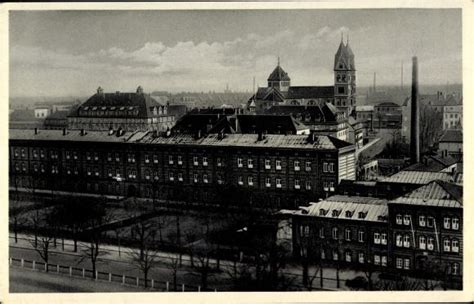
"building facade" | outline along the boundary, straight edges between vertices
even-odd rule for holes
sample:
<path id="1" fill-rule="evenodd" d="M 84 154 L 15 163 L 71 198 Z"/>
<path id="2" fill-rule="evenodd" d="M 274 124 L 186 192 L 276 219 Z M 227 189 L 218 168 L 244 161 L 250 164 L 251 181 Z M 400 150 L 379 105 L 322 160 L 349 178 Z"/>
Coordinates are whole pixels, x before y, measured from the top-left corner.
<path id="1" fill-rule="evenodd" d="M 119 92 L 113 93 L 104 93 L 103 89 L 99 87 L 96 94 L 95 94 L 68 115 L 68 128 L 72 130 L 79 130 L 81 129 L 93 131 L 119 130 L 132 131 L 141 130 L 139 131 L 151 130 L 164 131 L 173 127 L 175 119 L 173 115 L 169 115 L 167 105 L 160 104 L 149 95 L 144 93 L 142 88 L 139 86 L 135 93 L 123 93 Z"/>
<path id="2" fill-rule="evenodd" d="M 229 193 L 248 194 L 242 201 L 260 199 L 273 207 L 295 207 L 308 201 L 327 196 L 336 191 L 341 179 L 355 180 L 355 149 L 353 145 L 328 136 L 302 135 L 222 134 L 211 134 L 200 137 L 187 134 L 160 136 L 155 132 L 130 132 L 111 134 L 106 132 L 63 130 L 10 130 L 10 186 L 40 189 L 52 189 L 111 195 L 206 202 L 229 199 Z"/>
<path id="3" fill-rule="evenodd" d="M 434 181 L 392 200 L 371 197 L 336 195 L 316 203 L 311 203 L 309 207 L 300 207 L 300 211 L 282 212 L 279 213 L 290 217 L 291 232 L 293 254 L 298 258 L 312 257 L 312 262 L 332 267 L 375 272 L 388 272 L 431 280 L 444 281 L 446 288 L 462 289 L 462 187 L 448 182 Z"/>

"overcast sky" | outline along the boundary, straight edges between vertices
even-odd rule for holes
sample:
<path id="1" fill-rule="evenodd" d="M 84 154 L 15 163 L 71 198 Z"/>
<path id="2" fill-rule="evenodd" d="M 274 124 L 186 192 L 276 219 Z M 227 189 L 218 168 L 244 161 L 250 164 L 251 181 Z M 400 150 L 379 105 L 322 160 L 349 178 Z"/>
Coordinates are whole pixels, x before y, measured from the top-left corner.
<path id="1" fill-rule="evenodd" d="M 279 54 L 282 66 L 289 74 L 293 85 L 332 85 L 334 55 L 340 42 L 342 31 L 349 39 L 355 58 L 359 86 L 371 85 L 373 73 L 377 72 L 377 85 L 400 85 L 400 67 L 403 60 L 405 71 L 404 84 L 410 83 L 411 56 L 418 55 L 420 84 L 462 83 L 461 10 L 423 9 L 385 9 L 380 10 L 251 10 L 203 11 L 22 11 L 10 12 L 10 96 L 51 96 L 92 95 L 100 84 L 106 92 L 121 91 L 134 91 L 139 84 L 148 92 L 155 90 L 180 91 L 222 91 L 228 82 L 231 90 L 252 91 L 253 75 L 258 85 L 266 86 L 266 79 L 275 66 Z"/>

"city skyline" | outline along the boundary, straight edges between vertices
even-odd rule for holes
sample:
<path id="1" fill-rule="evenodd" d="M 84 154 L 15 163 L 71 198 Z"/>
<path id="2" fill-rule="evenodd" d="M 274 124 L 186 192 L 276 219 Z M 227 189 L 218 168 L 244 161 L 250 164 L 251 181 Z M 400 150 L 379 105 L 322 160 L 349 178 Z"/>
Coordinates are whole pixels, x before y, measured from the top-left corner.
<path id="1" fill-rule="evenodd" d="M 377 72 L 377 85 L 401 85 L 400 69 L 403 61 L 405 86 L 411 81 L 410 68 L 411 56 L 418 55 L 420 68 L 420 85 L 444 85 L 462 82 L 461 11 L 454 9 L 391 9 L 375 10 L 365 9 L 360 10 L 290 10 L 286 11 L 266 10 L 180 11 L 18 11 L 10 13 L 10 96 L 54 96 L 89 95 L 100 85 L 107 91 L 133 91 L 139 84 L 148 92 L 158 90 L 174 92 L 181 91 L 206 91 L 223 89 L 227 84 L 234 91 L 252 91 L 254 75 L 258 86 L 266 86 L 266 79 L 277 63 L 277 57 L 281 57 L 281 64 L 292 80 L 292 85 L 331 85 L 333 81 L 333 59 L 343 33 L 354 52 L 359 87 L 372 86 L 373 72 Z M 263 20 L 278 20 L 278 22 L 260 22 Z"/>

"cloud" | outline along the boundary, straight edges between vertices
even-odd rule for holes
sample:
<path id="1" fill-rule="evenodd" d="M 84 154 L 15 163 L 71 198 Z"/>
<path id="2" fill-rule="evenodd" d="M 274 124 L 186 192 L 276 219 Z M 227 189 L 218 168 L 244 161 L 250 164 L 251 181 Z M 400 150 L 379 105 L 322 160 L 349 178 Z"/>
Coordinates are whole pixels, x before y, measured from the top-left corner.
<path id="1" fill-rule="evenodd" d="M 351 44 L 355 53 L 359 76 L 359 86 L 365 81 L 370 83 L 373 71 L 384 71 L 395 70 L 395 73 L 386 73 L 388 81 L 393 78 L 398 84 L 399 58 L 401 53 L 393 53 L 382 52 L 371 45 L 366 45 L 361 42 L 367 36 L 368 28 L 350 29 L 344 26 L 335 28 L 324 26 L 310 34 L 300 35 L 290 30 L 283 30 L 267 36 L 251 33 L 232 40 L 216 42 L 198 41 L 180 41 L 168 46 L 160 41 L 150 41 L 136 49 L 128 50 L 114 46 L 99 51 L 77 54 L 31 46 L 13 45 L 10 49 L 11 90 L 13 94 L 29 89 L 32 96 L 41 83 L 41 90 L 57 90 L 51 93 L 73 94 L 79 89 L 86 92 L 91 92 L 100 84 L 110 91 L 121 90 L 130 90 L 140 83 L 147 90 L 175 90 L 198 91 L 217 90 L 227 83 L 235 90 L 251 89 L 253 75 L 259 85 L 265 85 L 267 77 L 276 64 L 277 56 L 281 57 L 282 65 L 289 74 L 294 85 L 331 85 L 333 80 L 332 69 L 333 57 L 339 43 L 341 32 L 351 34 Z M 458 58 L 450 58 L 449 64 L 456 64 Z M 428 51 L 432 50 L 427 46 Z"/>

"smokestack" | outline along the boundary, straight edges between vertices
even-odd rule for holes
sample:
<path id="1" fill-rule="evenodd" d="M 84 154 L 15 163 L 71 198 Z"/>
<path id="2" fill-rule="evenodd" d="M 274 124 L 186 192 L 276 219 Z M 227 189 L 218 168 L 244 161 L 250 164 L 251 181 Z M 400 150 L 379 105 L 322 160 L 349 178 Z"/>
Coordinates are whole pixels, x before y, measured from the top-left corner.
<path id="1" fill-rule="evenodd" d="M 374 72 L 373 87 L 373 91 L 375 94 L 376 90 L 376 72 Z"/>
<path id="2" fill-rule="evenodd" d="M 420 149 L 419 126 L 419 117 L 418 94 L 418 73 L 417 58 L 415 55 L 412 59 L 412 79 L 411 102 L 411 119 L 410 142 L 410 155 L 412 163 L 419 163 L 420 159 Z"/>
<path id="3" fill-rule="evenodd" d="M 403 86 L 404 88 L 403 79 L 403 62 L 402 60 L 401 67 L 401 90 L 403 94 Z"/>

